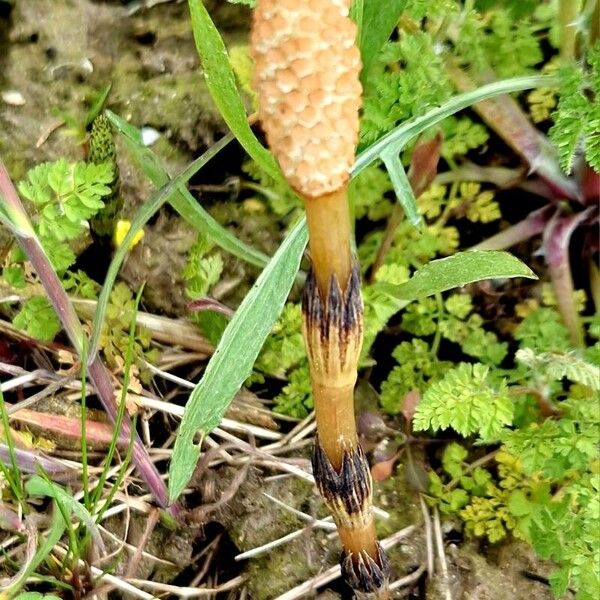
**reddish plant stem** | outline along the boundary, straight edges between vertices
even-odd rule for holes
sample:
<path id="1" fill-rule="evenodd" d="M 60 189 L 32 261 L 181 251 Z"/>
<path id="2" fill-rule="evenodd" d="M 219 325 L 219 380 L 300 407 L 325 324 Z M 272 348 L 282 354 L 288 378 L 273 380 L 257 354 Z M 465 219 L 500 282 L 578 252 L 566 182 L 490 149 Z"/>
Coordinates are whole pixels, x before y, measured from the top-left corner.
<path id="1" fill-rule="evenodd" d="M 59 280 L 35 234 L 24 208 L 4 165 L 0 159 L 0 198 L 3 202 L 2 211 L 8 226 L 12 228 L 19 244 L 27 256 L 38 276 L 78 356 L 82 358 L 85 351 L 86 338 L 76 312 Z M 180 517 L 180 507 L 176 504 L 169 506 L 167 489 L 137 433 L 134 438 L 133 459 L 140 475 L 161 506 L 168 509 L 173 516 Z M 115 402 L 114 389 L 109 374 L 97 355 L 88 365 L 88 375 L 105 410 L 114 422 L 117 415 L 117 408 Z M 129 416 L 125 414 L 119 435 L 130 439 L 131 431 L 131 423 Z"/>
<path id="2" fill-rule="evenodd" d="M 494 99 L 476 103 L 473 108 L 493 131 L 497 133 L 504 141 L 510 147 L 529 164 L 531 170 L 537 172 L 551 187 L 555 195 L 563 199 L 570 199 L 579 200 L 579 194 L 576 184 L 565 177 L 561 170 L 555 155 L 555 151 L 548 139 L 535 128 L 518 104 L 511 96 L 505 95 Z M 446 68 L 450 78 L 458 91 L 463 92 L 475 89 L 479 83 L 485 83 L 497 79 L 490 69 L 485 74 L 482 81 L 474 81 L 468 74 L 453 63 L 447 62 Z"/>
<path id="3" fill-rule="evenodd" d="M 590 207 L 584 211 L 572 215 L 564 216 L 558 210 L 553 216 L 544 231 L 543 242 L 543 247 L 553 288 L 555 293 L 559 309 L 565 324 L 569 330 L 571 341 L 576 347 L 582 347 L 584 342 L 584 336 L 578 313 L 575 305 L 573 281 L 570 267 L 569 252 L 570 239 L 575 229 L 593 213 L 596 207 Z"/>
<path id="4" fill-rule="evenodd" d="M 548 205 L 530 213 L 526 218 L 476 245 L 471 248 L 473 250 L 503 250 L 525 241 L 536 235 L 542 233 L 556 210 L 554 206 Z"/>

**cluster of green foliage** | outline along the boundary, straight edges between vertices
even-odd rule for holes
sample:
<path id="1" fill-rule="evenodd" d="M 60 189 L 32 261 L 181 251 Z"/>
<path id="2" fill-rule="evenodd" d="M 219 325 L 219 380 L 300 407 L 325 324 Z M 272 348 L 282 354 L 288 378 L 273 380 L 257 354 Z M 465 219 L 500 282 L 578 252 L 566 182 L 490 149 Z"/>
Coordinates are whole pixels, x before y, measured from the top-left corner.
<path id="1" fill-rule="evenodd" d="M 90 231 L 102 236 L 110 236 L 114 230 L 116 217 L 122 205 L 117 188 L 117 171 L 115 149 L 110 126 L 101 114 L 94 122 L 90 139 L 90 153 L 88 162 L 69 163 L 64 159 L 41 164 L 28 171 L 26 179 L 18 184 L 20 195 L 30 204 L 35 232 L 65 290 L 77 298 L 97 300 L 101 287 L 83 271 L 76 268 L 77 257 L 91 242 Z M 21 249 L 14 249 L 8 258 L 2 272 L 2 278 L 7 285 L 25 298 L 20 309 L 13 316 L 13 324 L 32 337 L 46 342 L 52 341 L 61 329 L 59 320 L 48 298 L 41 293 L 39 281 L 31 270 Z M 135 301 L 132 293 L 123 282 L 112 291 L 107 311 L 107 316 L 99 343 L 110 368 L 122 367 L 128 343 L 127 332 L 135 311 Z M 134 351 L 143 379 L 149 375 L 142 361 L 156 357 L 156 351 L 150 351 L 150 338 L 148 330 L 137 328 Z"/>
<path id="2" fill-rule="evenodd" d="M 585 158 L 596 171 L 600 171 L 600 101 L 600 42 L 588 53 L 587 60 L 589 69 L 585 70 L 575 64 L 570 63 L 563 66 L 559 69 L 559 74 L 561 86 L 561 93 L 557 109 L 553 116 L 554 123 L 550 131 L 550 138 L 559 150 L 561 165 L 566 172 L 570 173 L 573 168 L 573 161 L 581 139 L 585 139 L 584 150 Z"/>
<path id="3" fill-rule="evenodd" d="M 148 383 L 151 378 L 151 374 L 145 366 L 145 360 L 154 363 L 158 360 L 159 352 L 157 348 L 152 348 L 150 332 L 146 328 L 139 326 L 135 328 L 132 343 L 128 334 L 131 323 L 135 321 L 137 310 L 136 301 L 129 287 L 123 282 L 118 282 L 112 290 L 106 312 L 106 316 L 99 340 L 99 345 L 102 350 L 108 367 L 122 369 L 124 364 L 124 358 L 131 342 L 134 359 L 139 370 L 141 382 Z"/>
<path id="4" fill-rule="evenodd" d="M 459 514 L 469 532 L 496 542 L 509 532 L 530 541 L 542 556 L 553 559 L 559 567 L 551 582 L 559 595 L 572 585 L 582 598 L 598 587 L 592 564 L 600 551 L 591 534 L 598 527 L 598 462 L 595 450 L 600 420 L 593 404 L 600 351 L 598 343 L 582 355 L 573 355 L 565 328 L 552 308 L 541 307 L 527 315 L 513 335 L 521 347 L 514 363 L 509 360 L 509 344 L 475 311 L 471 297 L 463 292 L 418 299 L 410 304 L 382 291 L 381 285 L 399 286 L 434 259 L 454 254 L 462 246 L 461 225 L 489 223 L 501 218 L 501 209 L 490 186 L 469 180 L 431 186 L 418 200 L 423 226 L 418 231 L 407 219 L 397 228 L 383 264 L 372 274 L 386 221 L 394 209 L 393 187 L 384 167 L 371 164 L 352 183 L 350 199 L 361 233 L 356 248 L 367 283 L 364 289 L 366 329 L 361 365 L 373 365 L 372 345 L 392 316 L 409 304 L 401 316 L 402 336 L 392 354 L 397 363 L 381 385 L 381 407 L 390 414 L 400 413 L 405 394 L 418 389 L 422 396 L 413 423 L 414 430 L 451 430 L 478 443 L 502 448 L 495 456 L 495 469 L 465 464 L 475 449 L 451 443 L 442 455 L 442 471 L 431 475 L 431 497 L 445 513 Z M 429 112 L 453 96 L 452 69 L 465 68 L 481 83 L 489 78 L 529 74 L 541 66 L 544 44 L 556 47 L 557 2 L 458 0 L 408 0 L 396 34 L 373 56 L 363 74 L 365 97 L 359 151 L 364 149 L 406 120 Z M 283 382 L 275 403 L 279 411 L 302 418 L 312 406 L 307 364 L 302 343 L 300 305 L 288 303 L 248 378 L 244 368 L 256 355 L 244 348 L 216 353 L 190 399 L 191 420 L 185 420 L 178 441 L 214 427 L 241 380 L 260 385 L 268 380 Z M 98 164 L 56 162 L 33 169 L 19 190 L 35 207 L 36 231 L 65 286 L 87 297 L 96 297 L 97 288 L 83 273 L 71 271 L 82 239 L 114 190 L 115 172 L 99 153 Z M 280 180 L 273 159 L 252 135 L 217 33 L 202 3 L 190 3 L 192 21 L 209 86 L 227 122 L 252 158 L 244 168 L 252 181 L 245 182 L 285 225 L 297 223 L 299 201 Z M 532 112 L 555 123 L 551 134 L 567 171 L 583 136 L 589 133 L 584 150 L 590 164 L 598 166 L 598 118 L 587 91 L 598 96 L 598 52 L 588 55 L 588 69 L 567 65 L 561 70 L 562 90 L 531 99 Z M 112 292 L 100 341 L 107 359 L 117 365 L 126 350 L 139 356 L 148 351 L 149 339 L 145 332 L 114 337 L 133 320 L 136 306 L 127 287 L 120 283 Z M 469 158 L 486 151 L 489 131 L 471 115 L 445 119 L 441 155 L 451 171 Z M 203 234 L 190 253 L 184 274 L 191 299 L 205 296 L 222 275 L 223 259 Z M 228 342 L 246 326 L 246 340 L 260 316 L 249 318 L 260 307 L 261 291 L 276 289 L 269 276 L 292 281 L 296 271 L 273 259 L 241 308 Z M 51 340 L 59 326 L 45 298 L 35 297 L 28 300 L 14 322 L 35 335 Z M 176 496 L 187 482 L 182 479 L 200 450 L 194 443 L 191 453 L 181 442 L 174 450 L 170 485 Z M 2 274 L 15 288 L 35 283 L 16 252 Z M 217 343 L 225 326 L 212 313 L 201 312 L 196 318 L 207 335 Z M 299 256 L 304 246 L 299 227 L 279 257 Z M 451 362 L 442 345 L 460 355 L 462 363 Z M 204 223 L 204 229 L 223 242 L 223 233 Z M 409 165 L 412 147 L 402 152 L 402 163 Z M 588 335 L 598 337 L 598 322 L 589 326 Z M 268 315 L 279 314 L 278 295 Z M 273 321 L 266 320 L 265 337 Z M 220 388 L 212 395 L 218 377 Z"/>
<path id="5" fill-rule="evenodd" d="M 182 272 L 187 296 L 192 300 L 197 300 L 207 296 L 212 287 L 219 281 L 224 267 L 223 256 L 205 236 L 199 235 L 195 243 L 188 253 L 186 264 Z M 227 321 L 223 315 L 210 311 L 193 312 L 191 317 L 197 324 L 210 341 L 216 344 L 223 332 Z"/>
<path id="6" fill-rule="evenodd" d="M 26 179 L 19 184 L 19 192 L 30 202 L 35 213 L 34 227 L 46 253 L 58 276 L 66 280 L 69 287 L 80 285 L 89 293 L 90 287 L 87 276 L 80 271 L 74 273 L 69 270 L 73 265 L 89 231 L 88 221 L 104 207 L 103 198 L 111 193 L 109 185 L 114 177 L 110 164 L 68 163 L 64 158 L 52 163 L 44 163 L 30 170 Z M 47 298 L 41 295 L 35 295 L 25 301 L 12 322 L 33 337 L 47 341 L 52 340 L 60 329 L 60 324 Z M 28 282 L 25 267 L 25 255 L 19 250 L 13 252 L 10 261 L 3 270 L 3 277 L 7 283 L 17 289 L 26 289 Z"/>
<path id="7" fill-rule="evenodd" d="M 577 591 L 577 598 L 593 599 L 600 587 L 597 563 L 600 553 L 600 505 L 598 493 L 600 486 L 600 464 L 597 445 L 600 438 L 600 407 L 597 400 L 600 387 L 599 350 L 600 321 L 597 317 L 590 322 L 588 334 L 597 341 L 581 356 L 570 347 L 567 332 L 553 309 L 541 307 L 525 317 L 514 334 L 521 347 L 516 354 L 516 364 L 510 369 L 493 368 L 479 363 L 463 363 L 448 370 L 442 378 L 426 390 L 416 410 L 413 425 L 414 430 L 453 430 L 465 437 L 475 436 L 481 444 L 501 445 L 494 457 L 495 470 L 473 462 L 473 468 L 468 463 L 469 449 L 454 442 L 446 447 L 441 458 L 441 473 L 430 473 L 430 495 L 444 513 L 459 515 L 469 533 L 493 542 L 503 539 L 508 533 L 530 542 L 541 557 L 551 559 L 558 566 L 549 579 L 556 596 L 562 596 L 570 586 Z"/>

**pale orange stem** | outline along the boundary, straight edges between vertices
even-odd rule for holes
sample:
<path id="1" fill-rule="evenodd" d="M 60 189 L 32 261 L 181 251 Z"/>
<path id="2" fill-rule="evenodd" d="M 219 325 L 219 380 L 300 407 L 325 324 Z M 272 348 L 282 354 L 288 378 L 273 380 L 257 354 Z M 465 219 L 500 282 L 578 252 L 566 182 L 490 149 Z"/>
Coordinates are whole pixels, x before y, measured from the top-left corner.
<path id="1" fill-rule="evenodd" d="M 350 275 L 352 262 L 351 255 L 351 232 L 349 210 L 345 187 L 335 193 L 317 198 L 305 199 L 307 222 L 309 233 L 309 249 L 313 268 L 321 294 L 326 297 L 332 274 L 337 277 L 341 290 L 344 291 Z"/>

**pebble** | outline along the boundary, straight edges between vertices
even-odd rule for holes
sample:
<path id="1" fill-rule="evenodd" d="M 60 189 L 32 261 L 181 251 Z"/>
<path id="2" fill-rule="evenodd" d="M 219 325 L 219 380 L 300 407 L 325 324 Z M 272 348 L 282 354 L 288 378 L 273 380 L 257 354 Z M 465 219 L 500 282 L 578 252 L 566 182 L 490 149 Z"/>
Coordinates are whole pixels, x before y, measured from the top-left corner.
<path id="1" fill-rule="evenodd" d="M 141 132 L 142 144 L 147 147 L 155 143 L 160 137 L 160 133 L 155 129 L 151 127 L 142 127 Z"/>
<path id="2" fill-rule="evenodd" d="M 26 101 L 23 95 L 19 92 L 15 90 L 6 90 L 1 93 L 1 97 L 4 102 L 5 103 L 12 106 L 22 106 L 26 104 Z"/>

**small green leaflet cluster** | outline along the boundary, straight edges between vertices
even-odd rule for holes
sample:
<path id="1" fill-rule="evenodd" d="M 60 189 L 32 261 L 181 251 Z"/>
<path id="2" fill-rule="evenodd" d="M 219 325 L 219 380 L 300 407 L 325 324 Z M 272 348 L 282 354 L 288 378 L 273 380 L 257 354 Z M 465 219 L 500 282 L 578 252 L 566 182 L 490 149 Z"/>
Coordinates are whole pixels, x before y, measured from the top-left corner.
<path id="1" fill-rule="evenodd" d="M 44 341 L 51 341 L 57 335 L 61 328 L 61 325 L 52 306 L 46 297 L 39 296 L 35 296 L 26 301 L 20 310 L 13 319 L 14 326 L 21 330 L 26 332 L 31 337 Z"/>
<path id="2" fill-rule="evenodd" d="M 284 181 L 272 177 L 261 168 L 256 161 L 248 160 L 243 164 L 243 171 L 250 177 L 258 183 L 256 184 L 252 183 L 247 186 L 257 193 L 259 197 L 264 197 L 273 213 L 279 217 L 284 217 L 297 216 L 302 209 L 302 202 Z"/>
<path id="3" fill-rule="evenodd" d="M 488 10 L 480 12 L 473 10 L 466 12 L 460 26 L 455 49 L 456 57 L 476 72 L 483 72 L 491 68 L 499 78 L 504 78 L 532 73 L 534 67 L 544 59 L 541 47 L 543 37 L 539 35 L 539 31 L 549 28 L 551 23 L 551 15 L 546 11 L 530 11 L 517 18 L 507 8 L 498 3 Z"/>
<path id="4" fill-rule="evenodd" d="M 136 314 L 136 301 L 129 287 L 125 283 L 121 282 L 114 286 L 107 309 L 105 322 L 102 328 L 99 343 L 104 355 L 107 365 L 112 368 L 123 368 L 123 357 L 127 355 L 129 343 L 129 329 Z M 146 328 L 137 326 L 133 346 L 134 363 L 138 367 L 140 378 L 145 384 L 151 380 L 151 374 L 145 366 L 145 360 L 154 363 L 158 361 L 158 352 L 157 348 L 151 349 L 151 334 Z"/>
<path id="5" fill-rule="evenodd" d="M 216 250 L 206 236 L 199 235 L 195 243 L 190 250 L 182 274 L 185 284 L 185 290 L 188 297 L 193 300 L 197 300 L 207 296 L 210 290 L 220 279 L 224 265 L 222 254 Z M 206 337 L 212 342 L 216 344 L 225 328 L 227 321 L 224 315 L 209 310 L 192 313 L 191 317 L 198 325 Z"/>
<path id="6" fill-rule="evenodd" d="M 22 196 L 31 202 L 35 212 L 34 225 L 43 247 L 58 275 L 68 281 L 68 285 L 72 288 L 85 283 L 86 289 L 91 292 L 89 280 L 84 274 L 69 274 L 68 270 L 76 260 L 76 242 L 88 232 L 88 221 L 104 207 L 103 199 L 111 193 L 110 184 L 113 178 L 112 168 L 106 164 L 95 165 L 83 163 L 68 163 L 64 158 L 52 163 L 44 163 L 30 170 L 25 181 L 20 182 L 18 189 Z M 60 324 L 49 302 L 45 297 L 35 296 L 26 301 L 13 320 L 15 325 L 37 339 L 51 341 L 60 330 Z M 27 283 L 21 263 L 25 258 L 18 252 L 13 255 L 13 263 L 3 270 L 3 276 L 10 284 L 23 289 Z"/>
<path id="7" fill-rule="evenodd" d="M 392 129 L 398 124 L 412 117 L 423 114 L 433 107 L 437 106 L 452 95 L 452 87 L 445 72 L 442 58 L 436 53 L 432 35 L 418 30 L 414 34 L 403 35 L 400 42 L 387 42 L 371 66 L 365 84 L 360 136 L 360 147 L 367 147 Z"/>
<path id="8" fill-rule="evenodd" d="M 492 70 L 497 78 L 503 78 L 531 74 L 543 59 L 542 47 L 545 37 L 539 32 L 547 32 L 554 43 L 552 27 L 556 20 L 556 3 L 535 5 L 520 2 L 518 10 L 509 3 L 494 2 L 478 3 L 478 9 L 465 10 L 463 3 L 456 0 L 445 0 L 434 3 L 418 0 L 408 0 L 405 7 L 400 41 L 386 43 L 364 78 L 364 115 L 361 128 L 361 147 L 366 146 L 381 137 L 397 124 L 440 104 L 452 94 L 452 85 L 446 69 L 447 60 L 484 76 Z M 442 126 L 445 137 L 442 152 L 443 157 L 460 156 L 483 145 L 488 137 L 485 128 L 467 117 L 447 119 Z M 444 39 L 445 34 L 452 43 Z"/>
<path id="9" fill-rule="evenodd" d="M 493 476 L 491 471 L 481 466 L 470 469 L 467 460 L 469 454 L 466 448 L 454 442 L 446 446 L 442 455 L 442 476 L 434 472 L 430 473 L 430 503 L 438 505 L 442 513 L 447 515 L 458 514 L 463 521 L 468 532 L 477 537 L 484 537 L 493 543 L 502 540 L 510 533 L 518 538 L 527 540 L 531 517 L 531 505 L 544 504 L 550 500 L 550 485 L 545 478 L 527 476 L 519 459 L 505 451 L 499 451 L 494 458 L 498 477 Z"/>
<path id="10" fill-rule="evenodd" d="M 518 363 L 512 370 L 484 373 L 482 365 L 463 365 L 448 371 L 440 382 L 429 387 L 416 410 L 413 424 L 415 429 L 432 428 L 451 428 L 466 436 L 476 435 L 484 442 L 491 434 L 503 445 L 494 458 L 497 473 L 482 466 L 468 467 L 468 450 L 458 444 L 447 445 L 441 458 L 442 474 L 430 473 L 430 498 L 447 514 L 458 514 L 471 534 L 496 542 L 510 533 L 531 543 L 540 556 L 554 561 L 558 568 L 549 576 L 552 589 L 559 598 L 570 588 L 575 589 L 577 600 L 592 600 L 600 590 L 600 577 L 597 566 L 600 556 L 600 495 L 600 466 L 597 443 L 600 438 L 600 409 L 597 402 L 600 385 L 600 362 L 598 340 L 582 356 L 572 351 L 564 328 L 551 308 L 540 308 L 526 316 L 515 333 L 522 346 L 516 355 Z M 589 323 L 588 335 L 597 340 L 600 335 L 598 315 Z M 545 417 L 541 412 L 541 399 L 557 413 L 553 418 Z M 500 405 L 504 408 L 493 418 L 498 422 L 489 430 L 489 419 Z M 479 402 L 487 393 L 489 408 L 485 410 Z M 462 393 L 458 404 L 452 394 Z M 448 408 L 454 411 L 454 415 L 445 415 Z"/>
<path id="11" fill-rule="evenodd" d="M 462 363 L 447 372 L 441 380 L 428 387 L 420 402 L 413 421 L 413 430 L 420 431 L 429 429 L 436 431 L 452 428 L 465 437 L 476 433 L 484 441 L 496 440 L 504 426 L 511 424 L 513 417 L 513 407 L 505 386 L 501 381 L 496 387 L 489 384 L 489 367 L 481 364 Z"/>
<path id="12" fill-rule="evenodd" d="M 561 94 L 557 109 L 552 115 L 554 123 L 549 133 L 552 141 L 558 148 L 562 168 L 568 173 L 572 172 L 574 158 L 581 144 L 588 163 L 593 167 L 596 172 L 600 172 L 600 41 L 587 56 L 588 69 L 584 70 L 577 64 L 564 65 L 559 71 Z"/>
<path id="13" fill-rule="evenodd" d="M 88 220 L 104 207 L 103 198 L 111 193 L 110 185 L 113 179 L 113 171 L 109 164 L 68 163 L 64 158 L 52 163 L 44 163 L 28 171 L 27 179 L 19 183 L 18 188 L 21 195 L 33 204 L 36 212 L 36 230 L 53 266 L 59 274 L 64 273 L 75 261 L 76 255 L 68 243 L 82 235 L 86 228 Z"/>
<path id="14" fill-rule="evenodd" d="M 209 242 L 205 236 L 199 235 L 196 241 L 190 250 L 188 254 L 186 265 L 182 271 L 182 275 L 186 283 L 186 293 L 192 299 L 198 299 L 206 296 L 213 285 L 219 281 L 224 266 L 222 254 L 217 251 L 213 251 L 213 245 Z"/>
<path id="15" fill-rule="evenodd" d="M 272 333 L 267 339 L 255 364 L 251 382 L 263 383 L 267 377 L 288 382 L 274 399 L 276 411 L 299 418 L 304 418 L 313 407 L 312 394 L 308 372 L 308 364 L 301 331 L 302 323 L 301 305 L 290 303 L 285 306 L 280 318 Z"/>
<path id="16" fill-rule="evenodd" d="M 428 298 L 409 304 L 402 314 L 402 329 L 415 335 L 410 341 L 404 341 L 391 353 L 397 363 L 381 386 L 381 403 L 386 412 L 393 414 L 400 412 L 404 396 L 412 390 L 425 391 L 439 397 L 451 389 L 455 394 L 459 391 L 461 378 L 476 376 L 469 370 L 472 365 L 461 365 L 462 371 L 447 375 L 451 379 L 458 379 L 453 382 L 449 380 L 442 384 L 441 380 L 452 366 L 451 362 L 439 359 L 437 355 L 440 343 L 442 339 L 459 345 L 462 352 L 466 355 L 478 359 L 482 364 L 477 365 L 477 375 L 483 374 L 480 369 L 487 369 L 483 365 L 494 366 L 500 364 L 507 352 L 507 343 L 499 341 L 495 334 L 486 330 L 482 317 L 473 311 L 472 301 L 469 294 L 451 294 L 445 301 Z M 488 397 L 491 392 L 482 391 L 482 396 Z"/>

